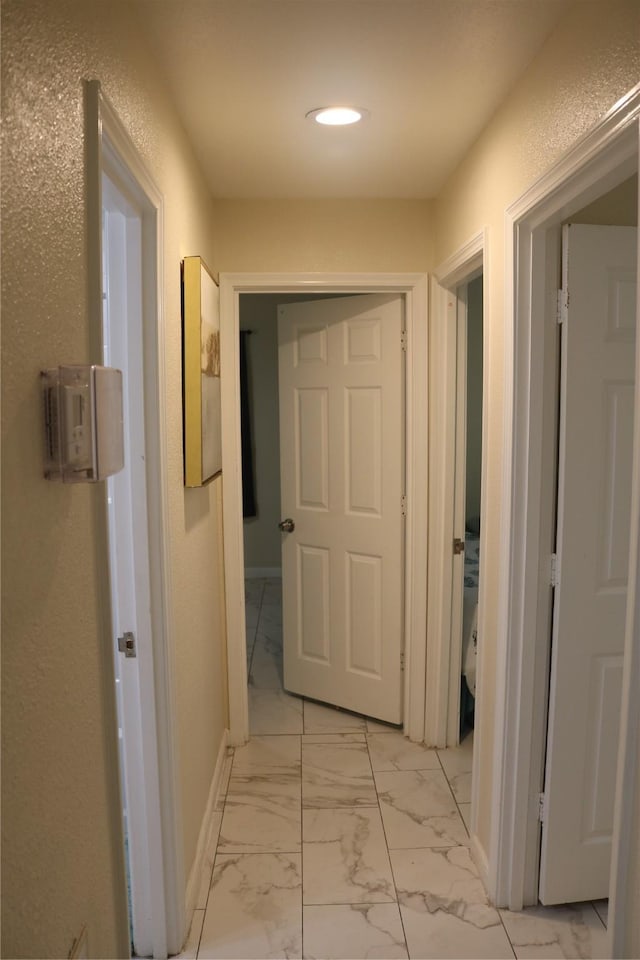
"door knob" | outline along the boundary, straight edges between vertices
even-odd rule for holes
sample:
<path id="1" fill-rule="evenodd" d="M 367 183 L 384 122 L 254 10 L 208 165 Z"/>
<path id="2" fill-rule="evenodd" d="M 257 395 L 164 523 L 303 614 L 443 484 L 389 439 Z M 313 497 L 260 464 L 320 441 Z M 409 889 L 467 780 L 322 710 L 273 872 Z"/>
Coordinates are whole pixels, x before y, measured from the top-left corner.
<path id="1" fill-rule="evenodd" d="M 295 523 L 291 518 L 287 518 L 278 522 L 279 529 L 284 532 L 293 532 L 295 528 Z"/>

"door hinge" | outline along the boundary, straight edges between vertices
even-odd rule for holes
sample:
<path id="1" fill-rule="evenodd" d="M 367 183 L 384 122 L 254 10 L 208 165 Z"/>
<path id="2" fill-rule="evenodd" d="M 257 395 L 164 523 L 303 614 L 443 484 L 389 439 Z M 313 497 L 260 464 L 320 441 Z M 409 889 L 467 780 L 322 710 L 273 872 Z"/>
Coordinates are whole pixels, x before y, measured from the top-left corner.
<path id="1" fill-rule="evenodd" d="M 557 308 L 556 317 L 558 325 L 562 325 L 565 321 L 567 317 L 569 302 L 569 294 L 568 290 L 560 289 L 557 292 Z"/>
<path id="2" fill-rule="evenodd" d="M 405 654 L 403 650 L 400 654 L 400 668 L 401 672 L 403 672 L 405 668 Z"/>
<path id="3" fill-rule="evenodd" d="M 465 550 L 465 541 L 460 538 L 454 538 L 453 543 L 453 554 L 456 555 L 463 554 Z"/>
<path id="4" fill-rule="evenodd" d="M 401 516 L 406 518 L 407 512 L 407 498 L 405 493 L 401 497 Z"/>
<path id="5" fill-rule="evenodd" d="M 557 587 L 558 583 L 558 558 L 556 553 L 552 553 L 550 563 L 550 583 L 551 587 Z"/>
<path id="6" fill-rule="evenodd" d="M 118 647 L 118 651 L 125 654 L 125 658 L 133 658 L 137 657 L 135 636 L 134 636 L 133 632 L 127 631 L 117 638 Z"/>
<path id="7" fill-rule="evenodd" d="M 538 796 L 538 820 L 541 824 L 545 821 L 545 794 L 541 792 Z"/>
<path id="8" fill-rule="evenodd" d="M 401 348 L 403 352 L 407 352 L 407 331 L 402 329 L 401 334 Z"/>

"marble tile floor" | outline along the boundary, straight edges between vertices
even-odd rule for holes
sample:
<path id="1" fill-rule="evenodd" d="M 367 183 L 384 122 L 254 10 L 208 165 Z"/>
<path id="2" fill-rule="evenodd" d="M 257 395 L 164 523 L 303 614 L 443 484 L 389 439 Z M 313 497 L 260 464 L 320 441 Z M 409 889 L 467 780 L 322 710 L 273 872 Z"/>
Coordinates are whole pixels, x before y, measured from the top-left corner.
<path id="1" fill-rule="evenodd" d="M 406 740 L 397 728 L 285 694 L 282 688 L 281 606 L 278 580 L 247 581 L 247 646 L 252 740 L 231 752 L 192 926 L 182 959 L 244 958 L 352 958 L 593 958 L 606 956 L 606 902 L 514 911 L 496 910 L 489 903 L 468 848 L 472 740 L 468 736 L 457 749 L 432 750 Z"/>

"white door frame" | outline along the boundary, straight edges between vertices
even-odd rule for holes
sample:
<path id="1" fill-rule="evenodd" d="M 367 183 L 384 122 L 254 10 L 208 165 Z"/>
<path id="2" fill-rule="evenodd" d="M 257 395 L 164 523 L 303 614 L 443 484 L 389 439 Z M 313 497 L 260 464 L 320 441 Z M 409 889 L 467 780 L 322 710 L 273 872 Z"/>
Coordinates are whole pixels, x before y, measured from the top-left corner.
<path id="1" fill-rule="evenodd" d="M 145 373 L 146 470 L 153 658 L 140 659 L 139 668 L 142 709 L 141 742 L 128 747 L 140 751 L 146 775 L 142 794 L 127 797 L 127 803 L 139 806 L 139 818 L 147 823 L 148 875 L 134 878 L 134 883 L 149 884 L 151 910 L 143 932 L 153 956 L 161 959 L 180 951 L 186 935 L 185 888 L 177 771 L 177 752 L 173 684 L 175 673 L 173 661 L 168 506 L 165 352 L 163 301 L 163 197 L 147 170 L 120 119 L 102 93 L 98 80 L 86 83 L 86 96 L 89 264 L 91 319 L 91 351 L 94 362 L 102 362 L 102 172 L 127 187 L 142 211 L 143 330 Z M 107 637 L 104 646 L 104 664 L 107 741 L 112 756 L 117 753 L 112 649 L 113 637 Z M 96 518 L 102 600 L 108 611 L 110 601 L 106 499 L 96 498 L 100 505 Z"/>
<path id="2" fill-rule="evenodd" d="M 537 901 L 538 855 L 537 794 L 540 788 L 544 746 L 546 663 L 549 648 L 548 563 L 541 546 L 540 530 L 548 520 L 549 499 L 544 490 L 544 472 L 552 469 L 551 439 L 545 416 L 544 394 L 550 373 L 542 333 L 556 291 L 550 290 L 551 260 L 556 258 L 558 225 L 573 213 L 632 174 L 637 169 L 640 84 L 614 106 L 604 119 L 576 143 L 570 151 L 506 210 L 505 319 L 514 318 L 505 325 L 505 435 L 498 640 L 497 644 L 496 713 L 493 772 L 493 815 L 487 879 L 491 898 L 499 905 L 517 909 Z M 634 797 L 634 764 L 619 772 L 613 857 L 621 878 L 628 868 L 626 849 L 629 845 L 629 807 Z M 638 728 L 638 713 L 629 696 L 629 674 L 637 675 L 640 635 L 628 613 L 624 672 L 627 694 L 623 705 L 622 728 L 630 733 L 622 738 L 620 758 L 633 752 L 631 733 Z M 640 595 L 636 557 L 639 534 L 638 499 L 640 495 L 638 416 L 636 420 L 630 570 L 636 573 L 635 582 L 630 576 L 628 610 L 633 612 Z M 609 923 L 614 932 L 624 923 L 624 911 L 617 915 L 614 903 Z M 640 409 L 640 386 L 636 375 L 636 414 Z"/>
<path id="3" fill-rule="evenodd" d="M 424 737 L 426 643 L 427 521 L 428 456 L 427 451 L 428 378 L 427 329 L 427 274 L 331 273 L 223 273 L 220 278 L 221 328 L 221 374 L 224 560 L 225 566 L 230 743 L 236 745 L 246 742 L 249 736 L 244 598 L 244 553 L 243 536 L 239 380 L 239 314 L 241 293 L 399 293 L 405 295 L 407 332 L 406 403 L 406 471 L 407 511 L 405 553 L 405 661 L 404 732 L 411 740 L 422 741 Z"/>
<path id="4" fill-rule="evenodd" d="M 431 280 L 430 350 L 430 383 L 429 458 L 431 465 L 429 496 L 429 555 L 426 712 L 425 719 L 426 742 L 435 747 L 455 746 L 458 741 L 459 697 L 450 695 L 455 682 L 459 688 L 460 652 L 454 641 L 453 620 L 453 539 L 455 535 L 455 508 L 456 492 L 461 480 L 456 462 L 458 407 L 458 289 L 481 273 L 487 254 L 486 230 L 482 230 L 469 239 L 465 245 L 436 269 Z M 481 538 L 485 527 L 483 522 L 486 485 L 486 459 L 483 454 L 481 489 Z M 479 596 L 479 634 L 481 634 L 485 607 L 481 580 Z M 483 289 L 483 338 L 487 336 L 487 291 Z M 474 735 L 474 755 L 484 734 L 479 722 Z M 488 362 L 483 367 L 483 395 L 487 396 Z M 481 674 L 482 647 L 478 647 L 478 678 Z M 483 437 L 486 436 L 486 403 L 483 407 Z M 481 684 L 478 680 L 477 689 L 480 697 Z"/>

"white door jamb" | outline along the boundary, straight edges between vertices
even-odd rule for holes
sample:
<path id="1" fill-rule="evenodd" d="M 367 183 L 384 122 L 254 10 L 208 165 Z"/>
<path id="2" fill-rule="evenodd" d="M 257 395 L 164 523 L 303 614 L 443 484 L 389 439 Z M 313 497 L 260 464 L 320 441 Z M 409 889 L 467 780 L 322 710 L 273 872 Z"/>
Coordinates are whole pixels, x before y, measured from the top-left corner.
<path id="1" fill-rule="evenodd" d="M 405 295 L 407 328 L 406 411 L 406 468 L 407 510 L 405 553 L 405 661 L 404 732 L 411 740 L 422 741 L 424 737 L 426 601 L 424 585 L 427 581 L 427 385 L 428 381 L 427 346 L 427 277 L 423 274 L 222 273 L 220 277 L 221 311 L 221 373 L 224 559 L 225 564 L 230 743 L 236 745 L 246 742 L 249 736 L 244 603 L 244 552 L 243 543 L 238 344 L 239 336 L 239 298 L 241 293 L 394 293 Z"/>
<path id="2" fill-rule="evenodd" d="M 452 608 L 454 513 L 456 483 L 460 481 L 456 471 L 456 445 L 458 345 L 457 341 L 458 307 L 457 288 L 481 273 L 486 252 L 486 231 L 480 231 L 436 270 L 431 280 L 430 343 L 430 386 L 429 457 L 431 465 L 429 501 L 429 557 L 427 655 L 427 680 L 425 726 L 425 741 L 433 747 L 454 746 L 457 740 L 451 741 L 450 732 L 457 720 L 451 715 L 456 711 L 455 698 L 450 698 L 452 660 L 457 660 L 452 643 Z M 480 597 L 480 614 L 484 606 Z M 482 489 L 486 487 L 483 476 Z"/>

